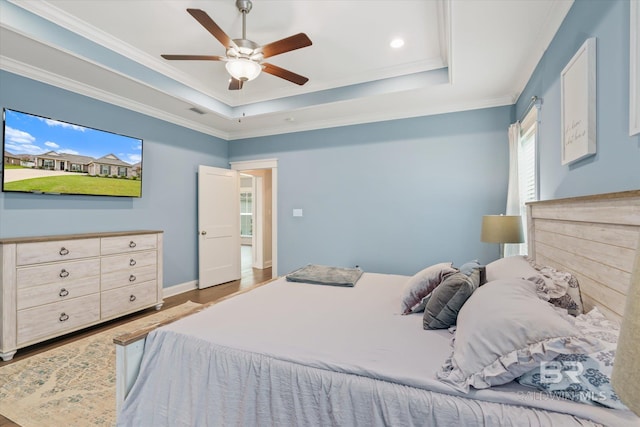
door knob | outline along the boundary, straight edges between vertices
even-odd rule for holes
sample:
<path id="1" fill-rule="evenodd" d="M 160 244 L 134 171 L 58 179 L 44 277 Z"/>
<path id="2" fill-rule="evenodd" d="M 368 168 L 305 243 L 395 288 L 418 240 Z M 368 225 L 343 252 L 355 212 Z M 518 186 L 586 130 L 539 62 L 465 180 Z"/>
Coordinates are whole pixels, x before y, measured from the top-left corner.
<path id="1" fill-rule="evenodd" d="M 202 231 L 201 234 L 201 235 L 205 235 L 208 233 L 206 231 Z"/>

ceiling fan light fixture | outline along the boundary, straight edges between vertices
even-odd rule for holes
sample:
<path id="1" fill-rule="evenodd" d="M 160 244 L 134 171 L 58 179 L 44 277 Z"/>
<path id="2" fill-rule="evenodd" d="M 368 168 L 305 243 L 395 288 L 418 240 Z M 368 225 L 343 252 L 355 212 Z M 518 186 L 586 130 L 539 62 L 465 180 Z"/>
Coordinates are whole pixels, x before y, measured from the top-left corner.
<path id="1" fill-rule="evenodd" d="M 227 61 L 225 66 L 230 75 L 234 78 L 241 81 L 249 81 L 255 79 L 260 73 L 262 69 L 261 65 L 259 63 L 243 58 L 237 58 L 233 59 L 230 59 Z"/>

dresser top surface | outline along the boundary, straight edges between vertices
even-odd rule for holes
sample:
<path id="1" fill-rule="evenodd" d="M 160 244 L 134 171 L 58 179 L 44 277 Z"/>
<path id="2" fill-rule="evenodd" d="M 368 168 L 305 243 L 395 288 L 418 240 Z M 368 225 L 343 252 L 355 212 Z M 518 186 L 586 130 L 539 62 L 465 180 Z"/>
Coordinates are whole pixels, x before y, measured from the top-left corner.
<path id="1" fill-rule="evenodd" d="M 37 236 L 0 238 L 0 244 L 29 243 L 44 242 L 66 240 L 71 240 L 92 238 L 113 237 L 133 235 L 154 234 L 163 233 L 163 230 L 126 230 L 128 231 L 106 232 L 87 233 L 77 234 L 53 235 L 41 236 Z"/>

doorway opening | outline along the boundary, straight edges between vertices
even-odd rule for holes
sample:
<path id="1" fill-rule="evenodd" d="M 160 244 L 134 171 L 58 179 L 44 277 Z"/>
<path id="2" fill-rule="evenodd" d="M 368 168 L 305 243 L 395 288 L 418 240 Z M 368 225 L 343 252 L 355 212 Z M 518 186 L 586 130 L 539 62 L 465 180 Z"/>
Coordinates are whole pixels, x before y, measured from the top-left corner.
<path id="1" fill-rule="evenodd" d="M 257 284 L 272 277 L 271 240 L 271 169 L 251 170 L 240 172 L 240 212 L 241 272 L 242 280 Z"/>
<path id="2" fill-rule="evenodd" d="M 241 262 L 242 278 L 251 279 L 257 283 L 277 276 L 277 159 L 239 162 L 231 162 L 231 168 L 238 171 L 240 175 L 240 206 L 241 244 L 239 248 Z"/>

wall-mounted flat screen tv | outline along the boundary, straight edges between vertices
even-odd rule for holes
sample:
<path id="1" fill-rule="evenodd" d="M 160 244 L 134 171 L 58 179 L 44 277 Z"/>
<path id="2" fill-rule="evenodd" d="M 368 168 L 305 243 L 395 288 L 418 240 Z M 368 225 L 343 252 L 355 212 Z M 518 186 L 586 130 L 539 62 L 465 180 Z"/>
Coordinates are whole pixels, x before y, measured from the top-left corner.
<path id="1" fill-rule="evenodd" d="M 47 194 L 65 194 L 134 197 L 141 197 L 142 185 L 142 139 L 131 137 L 26 113 L 5 108 L 3 112 L 3 160 L 2 191 Z"/>

